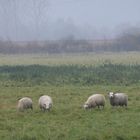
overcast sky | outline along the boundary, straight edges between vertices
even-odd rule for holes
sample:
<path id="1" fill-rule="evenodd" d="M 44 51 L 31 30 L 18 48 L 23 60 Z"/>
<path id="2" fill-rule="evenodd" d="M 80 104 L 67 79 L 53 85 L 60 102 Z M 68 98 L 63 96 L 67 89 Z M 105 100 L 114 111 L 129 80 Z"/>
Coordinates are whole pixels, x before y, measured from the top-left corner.
<path id="1" fill-rule="evenodd" d="M 130 24 L 135 25 L 140 23 L 140 15 L 139 17 L 140 9 L 140 0 L 51 0 L 51 2 L 49 14 L 53 20 L 60 18 L 68 19 L 69 18 L 73 19 L 75 23 L 80 24 L 87 24 L 85 23 L 91 24 L 96 27 L 98 28 L 103 27 L 115 27 L 120 24 Z"/>
<path id="2" fill-rule="evenodd" d="M 127 27 L 136 26 L 140 27 L 140 15 L 139 17 L 140 9 L 140 0 L 0 0 L 0 38 L 7 38 L 15 40 L 27 40 L 39 38 L 40 39 L 56 39 L 65 38 L 65 36 L 69 36 L 73 35 L 77 37 L 93 39 L 101 38 L 104 36 L 111 37 L 115 35 L 122 29 Z M 38 2 L 41 1 L 42 3 Z"/>

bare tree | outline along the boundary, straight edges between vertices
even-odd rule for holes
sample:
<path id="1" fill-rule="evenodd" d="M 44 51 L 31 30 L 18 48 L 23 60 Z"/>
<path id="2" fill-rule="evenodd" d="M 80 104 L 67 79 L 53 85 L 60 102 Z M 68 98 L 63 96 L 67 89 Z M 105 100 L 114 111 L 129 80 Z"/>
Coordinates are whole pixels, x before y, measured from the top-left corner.
<path id="1" fill-rule="evenodd" d="M 45 23 L 47 18 L 46 17 L 47 13 L 48 1 L 46 0 L 32 0 L 34 15 L 33 19 L 34 17 L 35 32 L 36 36 L 35 40 L 38 41 L 40 34 L 40 27 L 41 23 L 45 21 Z"/>
<path id="2" fill-rule="evenodd" d="M 32 27 L 33 24 L 34 28 L 34 35 L 36 40 L 38 40 L 40 35 L 40 28 L 42 23 L 47 21 L 47 11 L 46 13 L 48 6 L 48 1 L 46 0 L 0 0 L 0 13 L 2 18 L 3 24 L 2 26 L 4 27 L 6 36 L 8 38 L 12 37 L 11 36 L 17 40 L 19 40 L 22 33 L 21 31 L 19 35 L 20 27 L 21 24 L 25 25 L 24 24 L 24 22 L 27 23 L 27 27 Z"/>
<path id="3" fill-rule="evenodd" d="M 9 12 L 10 8 L 9 8 L 11 4 L 11 0 L 1 0 L 0 3 L 0 9 L 1 13 L 0 11 L 1 17 L 2 18 L 1 21 L 3 21 L 4 28 L 2 29 L 4 29 L 5 37 L 5 38 L 9 40 L 10 37 L 9 36 L 10 32 L 9 34 L 10 24 Z"/>
<path id="4" fill-rule="evenodd" d="M 18 21 L 19 23 L 18 14 L 18 1 L 17 0 L 13 0 L 13 6 L 12 4 L 13 8 L 13 13 L 15 26 L 15 35 L 17 41 L 18 39 Z"/>

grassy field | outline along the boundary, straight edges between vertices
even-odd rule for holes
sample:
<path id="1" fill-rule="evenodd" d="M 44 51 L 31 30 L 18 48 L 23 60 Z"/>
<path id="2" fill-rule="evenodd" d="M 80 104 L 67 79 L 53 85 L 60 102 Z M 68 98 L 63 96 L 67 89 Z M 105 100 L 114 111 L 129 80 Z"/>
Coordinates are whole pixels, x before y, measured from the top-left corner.
<path id="1" fill-rule="evenodd" d="M 109 53 L 109 55 L 105 54 L 97 54 L 94 56 L 90 55 L 58 56 L 45 56 L 43 57 L 39 55 L 33 58 L 33 55 L 23 56 L 9 56 L 1 55 L 0 57 L 3 61 L 0 59 L 0 140 L 140 140 L 140 63 L 139 65 L 140 59 L 138 54 L 129 53 L 114 55 Z M 105 109 L 101 110 L 96 109 L 92 110 L 85 110 L 81 107 L 89 96 L 95 93 L 100 93 L 105 95 L 106 99 L 106 104 Z M 129 97 L 127 109 L 119 107 L 117 108 L 112 108 L 109 103 L 107 93 L 110 91 L 118 91 L 127 93 Z M 51 111 L 45 113 L 41 112 L 38 106 L 38 98 L 43 94 L 47 94 L 53 97 L 54 106 Z M 24 96 L 28 96 L 32 98 L 34 103 L 34 107 L 33 111 L 29 110 L 24 112 L 18 112 L 16 109 L 18 99 Z M 100 57 L 105 55 L 105 59 L 100 59 Z M 95 56 L 99 56 L 96 60 Z"/>
<path id="2" fill-rule="evenodd" d="M 32 65 L 36 64 L 43 65 L 70 65 L 70 64 L 74 65 L 78 64 L 79 65 L 96 65 L 94 66 L 100 65 L 104 63 L 108 63 L 108 62 L 116 64 L 140 64 L 140 52 L 121 52 L 119 53 L 96 53 L 78 54 L 51 54 L 53 55 L 47 54 L 34 54 L 16 55 L 0 55 L 0 65 Z"/>

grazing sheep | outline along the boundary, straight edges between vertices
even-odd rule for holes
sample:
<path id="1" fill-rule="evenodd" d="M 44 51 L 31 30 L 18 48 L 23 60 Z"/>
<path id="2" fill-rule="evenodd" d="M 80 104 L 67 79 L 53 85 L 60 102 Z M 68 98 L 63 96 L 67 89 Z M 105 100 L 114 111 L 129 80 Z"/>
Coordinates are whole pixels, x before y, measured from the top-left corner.
<path id="1" fill-rule="evenodd" d="M 19 111 L 23 111 L 30 108 L 31 109 L 33 109 L 33 103 L 31 99 L 32 98 L 26 97 L 21 98 L 18 102 L 17 108 Z"/>
<path id="2" fill-rule="evenodd" d="M 83 107 L 85 108 L 83 109 L 86 109 L 95 108 L 97 105 L 99 109 L 101 105 L 104 109 L 105 103 L 105 97 L 101 94 L 95 94 L 91 96 L 90 96 L 86 102 L 85 103 Z"/>
<path id="3" fill-rule="evenodd" d="M 124 93 L 116 93 L 110 92 L 109 94 L 110 104 L 113 106 L 126 106 L 127 108 L 128 96 Z"/>
<path id="4" fill-rule="evenodd" d="M 39 105 L 40 109 L 44 111 L 47 110 L 49 111 L 52 106 L 53 102 L 52 103 L 52 98 L 50 96 L 44 95 L 40 97 L 39 100 Z"/>

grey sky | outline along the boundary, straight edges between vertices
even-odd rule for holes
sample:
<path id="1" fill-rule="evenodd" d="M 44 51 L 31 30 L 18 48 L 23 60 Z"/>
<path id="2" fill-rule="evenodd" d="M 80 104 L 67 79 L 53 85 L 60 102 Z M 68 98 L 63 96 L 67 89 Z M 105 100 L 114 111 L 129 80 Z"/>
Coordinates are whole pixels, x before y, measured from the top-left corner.
<path id="1" fill-rule="evenodd" d="M 79 36 L 82 38 L 101 38 L 104 36 L 110 37 L 118 33 L 118 31 L 126 27 L 136 26 L 140 26 L 140 15 L 139 17 L 140 9 L 140 0 L 49 0 L 45 0 L 42 5 L 39 2 L 40 0 L 4 0 L 0 0 L 0 38 L 6 38 L 4 37 L 21 40 L 40 38 L 38 39 L 56 39 L 63 38 L 69 35 Z M 41 7 L 37 12 L 38 3 Z"/>
<path id="2" fill-rule="evenodd" d="M 139 17 L 140 9 L 140 1 L 138 0 L 52 0 L 50 9 L 49 14 L 49 15 L 53 15 L 50 17 L 55 20 L 57 18 L 66 18 L 64 19 L 70 18 L 74 20 L 74 22 L 75 22 L 79 24 L 84 24 L 86 23 L 94 25 L 96 27 L 100 27 L 104 26 L 109 27 L 114 27 L 120 24 L 124 24 L 126 23 L 134 25 L 138 23 L 140 23 L 140 15 Z"/>

